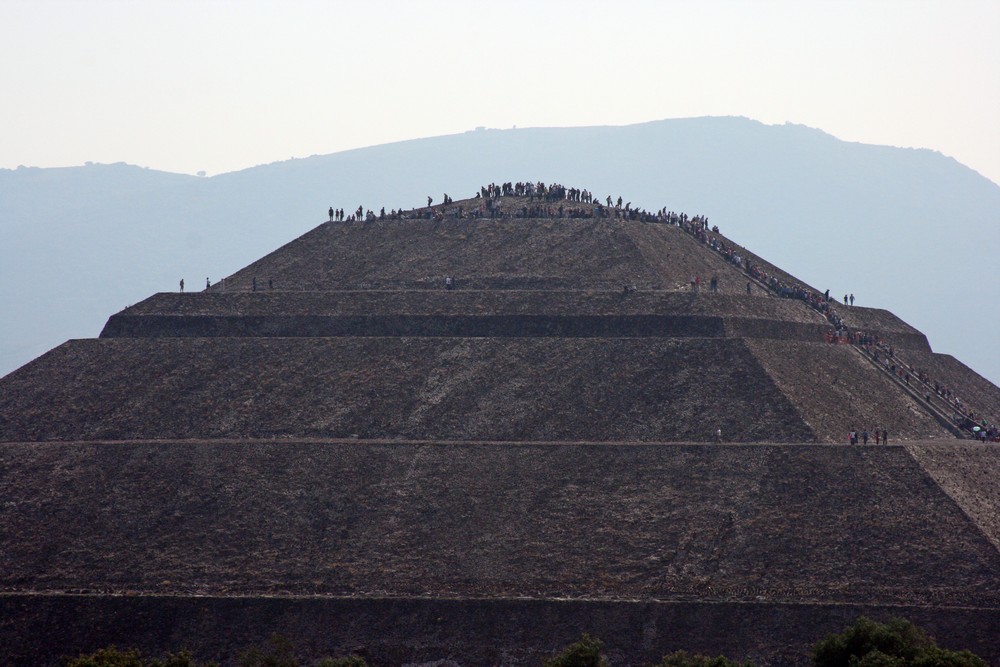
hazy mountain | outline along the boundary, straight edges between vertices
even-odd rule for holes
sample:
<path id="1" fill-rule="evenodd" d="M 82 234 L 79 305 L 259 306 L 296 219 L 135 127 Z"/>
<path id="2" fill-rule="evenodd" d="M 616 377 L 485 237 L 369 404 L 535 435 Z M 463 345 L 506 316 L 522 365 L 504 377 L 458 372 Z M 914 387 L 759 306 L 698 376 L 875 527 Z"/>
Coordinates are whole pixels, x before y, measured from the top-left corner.
<path id="1" fill-rule="evenodd" d="M 840 297 L 853 292 L 859 305 L 885 307 L 926 333 L 935 351 L 951 353 L 994 382 L 1000 384 L 1000 354 L 995 341 L 1000 325 L 1000 284 L 992 267 L 1000 244 L 1000 187 L 954 160 L 928 150 L 903 149 L 844 142 L 815 129 L 795 125 L 769 126 L 743 118 L 703 118 L 661 121 L 624 127 L 490 130 L 404 142 L 271 164 L 207 178 L 171 174 L 122 164 L 53 169 L 0 170 L 0 282 L 0 376 L 69 338 L 94 337 L 112 313 L 157 291 L 176 290 L 182 276 L 189 290 L 202 289 L 206 276 L 215 282 L 325 220 L 327 207 L 387 209 L 425 205 L 428 194 L 440 203 L 444 191 L 456 199 L 471 196 L 487 182 L 538 180 L 588 188 L 601 197 L 620 195 L 635 206 L 704 214 L 730 236 L 810 284 Z"/>

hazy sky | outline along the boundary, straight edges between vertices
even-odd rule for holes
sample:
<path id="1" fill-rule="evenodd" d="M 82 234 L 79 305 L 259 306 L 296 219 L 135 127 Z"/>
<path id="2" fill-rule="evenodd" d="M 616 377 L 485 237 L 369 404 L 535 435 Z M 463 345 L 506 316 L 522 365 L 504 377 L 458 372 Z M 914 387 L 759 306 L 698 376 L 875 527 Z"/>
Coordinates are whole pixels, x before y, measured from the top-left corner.
<path id="1" fill-rule="evenodd" d="M 214 174 L 270 162 L 406 139 L 462 132 L 476 127 L 618 125 L 659 119 L 711 115 L 741 115 L 771 124 L 789 121 L 816 127 L 847 141 L 935 149 L 1000 182 L 1000 0 L 696 0 L 536 1 L 406 0 L 322 1 L 292 0 L 0 0 L 0 167 L 80 165 L 86 161 L 131 163 L 169 171 Z"/>

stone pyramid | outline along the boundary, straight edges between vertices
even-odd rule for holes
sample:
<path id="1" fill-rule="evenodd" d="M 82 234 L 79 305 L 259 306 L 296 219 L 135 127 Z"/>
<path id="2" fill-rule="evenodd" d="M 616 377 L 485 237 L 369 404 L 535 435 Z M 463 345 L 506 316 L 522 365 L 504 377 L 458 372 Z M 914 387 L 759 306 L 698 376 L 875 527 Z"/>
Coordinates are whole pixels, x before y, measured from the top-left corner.
<path id="1" fill-rule="evenodd" d="M 158 294 L 111 317 L 99 339 L 70 341 L 0 380 L 0 643 L 10 664 L 54 664 L 58 657 L 114 643 L 157 653 L 188 647 L 200 658 L 230 661 L 241 650 L 278 631 L 311 656 L 361 652 L 375 664 L 531 664 L 586 632 L 602 637 L 615 664 L 649 664 L 675 649 L 719 653 L 769 664 L 805 664 L 810 643 L 861 615 L 904 615 L 928 628 L 944 646 L 968 647 L 997 662 L 1000 624 L 1000 446 L 972 439 L 1000 410 L 1000 390 L 951 357 L 933 353 L 925 336 L 885 310 L 839 305 L 711 228 L 703 219 L 572 200 L 556 197 L 490 196 L 358 220 L 328 222 L 202 292 Z M 851 430 L 873 434 L 867 445 L 846 443 Z M 874 444 L 874 432 L 885 429 L 891 444 Z"/>

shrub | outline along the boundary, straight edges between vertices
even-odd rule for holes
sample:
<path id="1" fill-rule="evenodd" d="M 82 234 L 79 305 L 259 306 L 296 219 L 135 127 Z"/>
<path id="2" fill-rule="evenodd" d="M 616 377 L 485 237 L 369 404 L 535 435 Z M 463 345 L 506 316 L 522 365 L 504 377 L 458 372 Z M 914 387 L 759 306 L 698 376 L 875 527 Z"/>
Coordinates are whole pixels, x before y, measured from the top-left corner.
<path id="1" fill-rule="evenodd" d="M 362 658 L 355 655 L 335 659 L 331 658 L 325 658 L 318 663 L 316 667 L 368 667 L 367 662 Z"/>
<path id="2" fill-rule="evenodd" d="M 601 653 L 604 644 L 598 639 L 584 634 L 579 641 L 573 643 L 556 656 L 548 659 L 543 663 L 544 667 L 607 667 L 607 661 Z"/>
<path id="3" fill-rule="evenodd" d="M 119 650 L 113 645 L 88 654 L 82 655 L 66 663 L 66 667 L 199 667 L 186 650 L 176 654 L 168 654 L 163 660 L 153 659 L 143 659 L 139 651 L 135 650 Z M 215 667 L 215 663 L 206 663 L 201 667 Z"/>
<path id="4" fill-rule="evenodd" d="M 268 641 L 268 648 L 266 652 L 255 647 L 248 650 L 239 656 L 237 663 L 240 667 L 298 667 L 299 663 L 294 656 L 294 649 L 291 641 L 279 634 L 273 634 Z"/>
<path id="5" fill-rule="evenodd" d="M 684 651 L 678 651 L 663 657 L 662 661 L 653 667 L 753 667 L 753 663 L 749 661 L 738 663 L 729 659 L 721 655 L 713 658 L 707 656 L 696 654 L 692 655 Z"/>
<path id="6" fill-rule="evenodd" d="M 956 652 L 941 648 L 919 628 L 907 620 L 896 618 L 882 624 L 864 617 L 860 617 L 842 633 L 829 635 L 813 646 L 813 659 L 816 667 L 987 667 L 985 661 L 968 651 Z"/>
<path id="7" fill-rule="evenodd" d="M 110 646 L 98 650 L 90 654 L 81 655 L 67 662 L 67 667 L 144 667 L 139 652 L 135 650 L 129 650 L 121 651 L 114 646 Z"/>

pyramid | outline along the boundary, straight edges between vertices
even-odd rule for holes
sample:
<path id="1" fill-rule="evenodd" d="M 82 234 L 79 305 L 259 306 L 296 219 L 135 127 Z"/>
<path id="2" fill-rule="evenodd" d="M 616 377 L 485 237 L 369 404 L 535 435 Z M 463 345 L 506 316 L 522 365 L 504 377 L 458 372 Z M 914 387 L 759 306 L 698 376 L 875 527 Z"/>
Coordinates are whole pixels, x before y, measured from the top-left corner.
<path id="1" fill-rule="evenodd" d="M 1000 662 L 1000 512 L 1000 446 L 976 441 L 970 428 L 1000 414 L 1000 390 L 950 356 L 934 353 L 924 335 L 885 310 L 832 304 L 810 287 L 695 218 L 550 197 L 490 196 L 351 221 L 330 221 L 201 292 L 157 294 L 112 316 L 98 339 L 69 341 L 0 380 L 0 606 L 0 643 L 10 664 L 37 665 L 113 643 L 161 653 L 189 647 L 199 658 L 231 661 L 239 651 L 278 631 L 311 656 L 360 652 L 375 664 L 532 664 L 587 632 L 603 638 L 614 664 L 649 664 L 679 648 L 776 664 L 805 664 L 810 644 L 859 616 L 907 616 L 948 645 Z M 847 444 L 847 433 L 885 429 L 891 444 Z"/>

